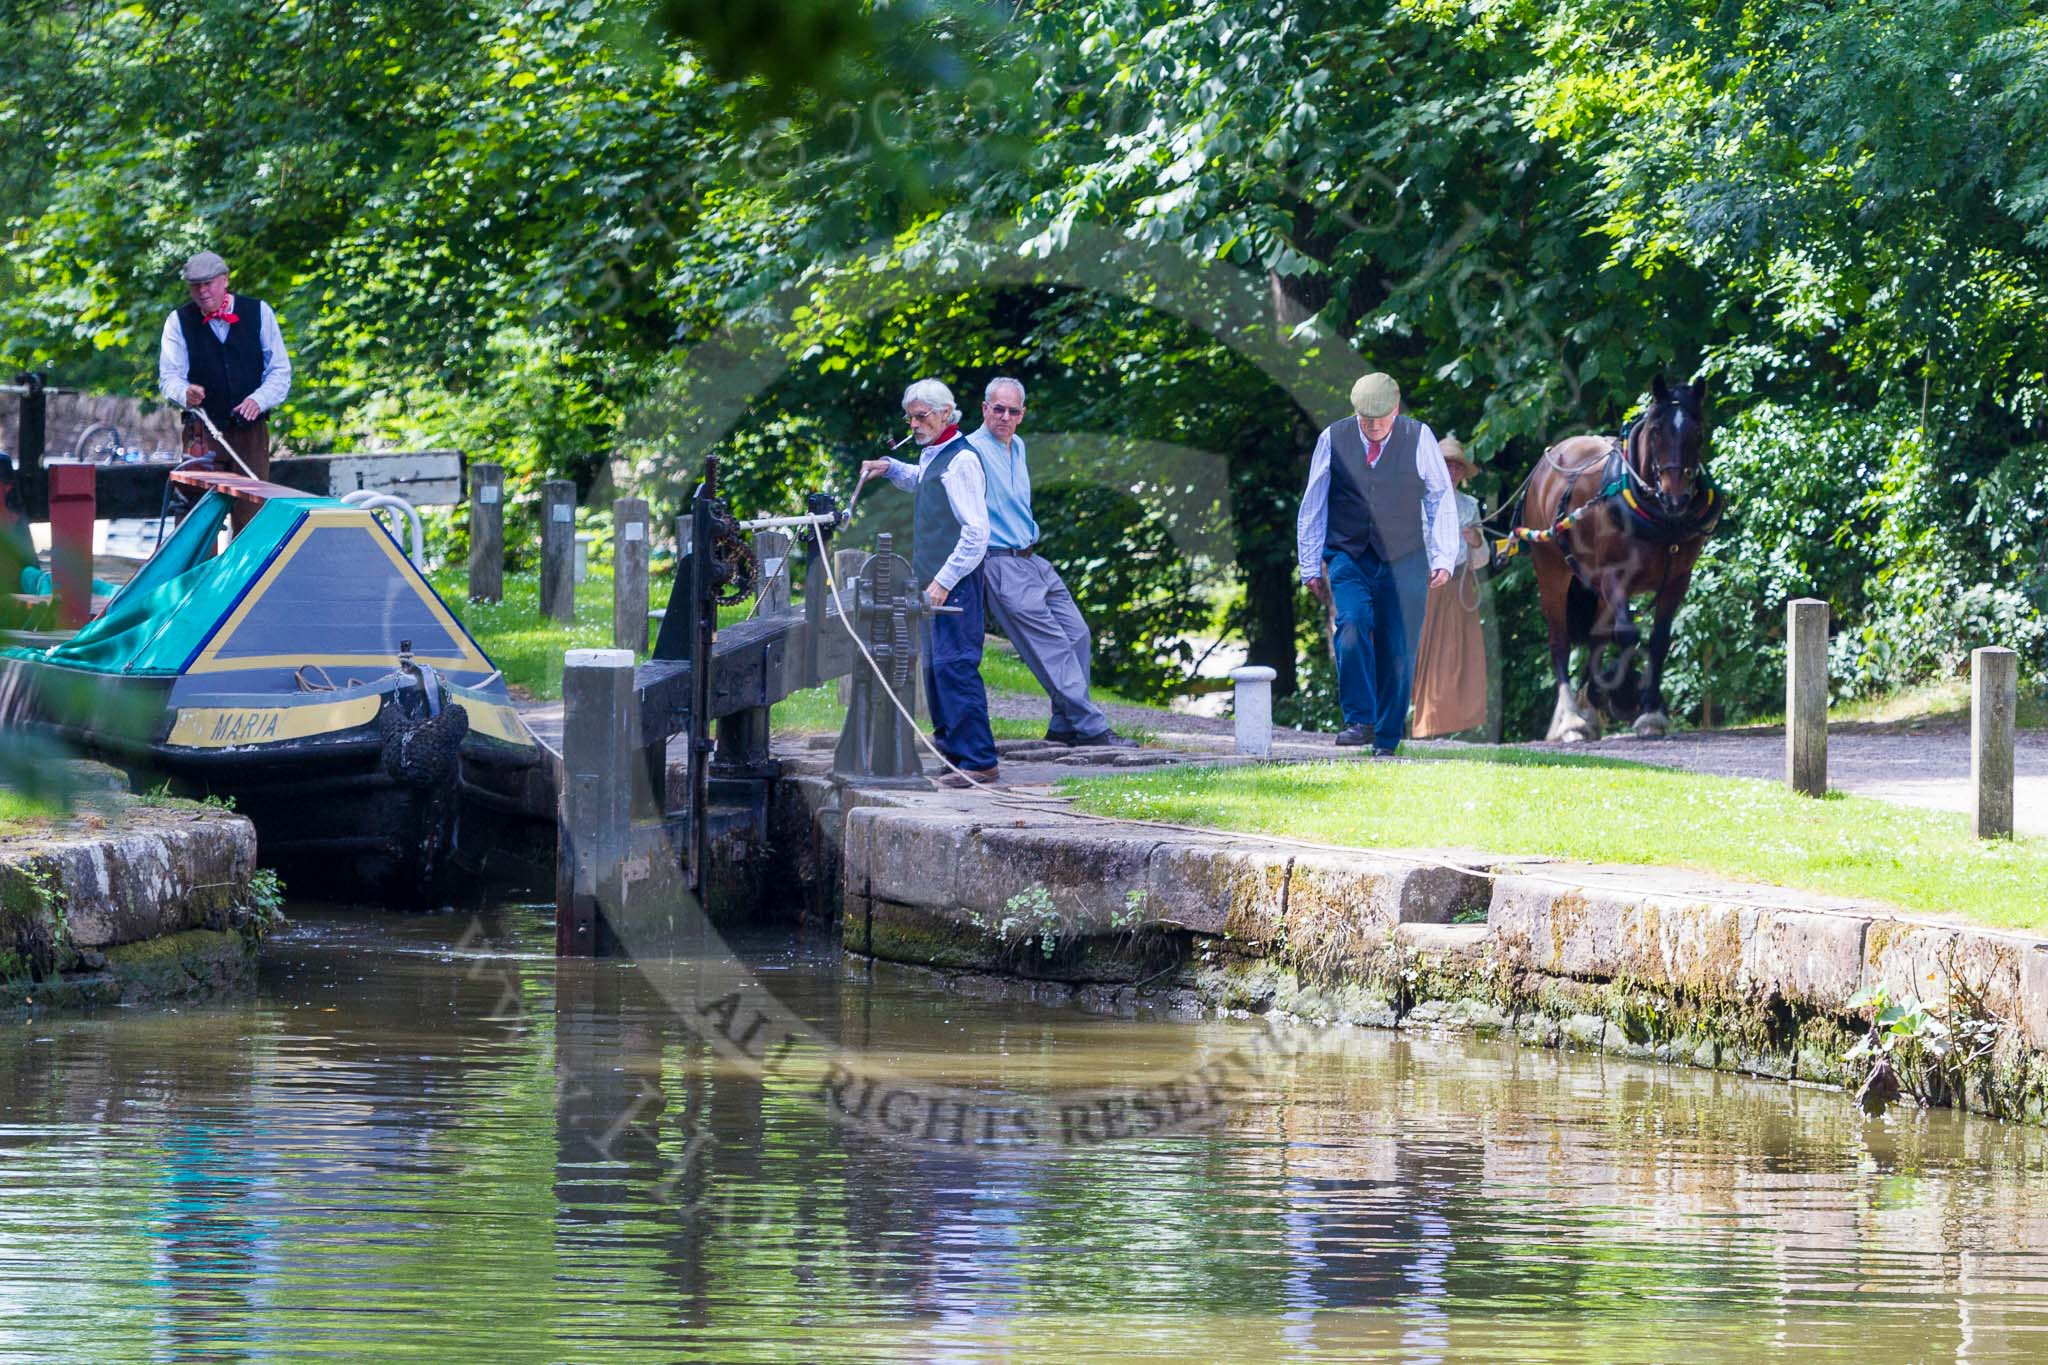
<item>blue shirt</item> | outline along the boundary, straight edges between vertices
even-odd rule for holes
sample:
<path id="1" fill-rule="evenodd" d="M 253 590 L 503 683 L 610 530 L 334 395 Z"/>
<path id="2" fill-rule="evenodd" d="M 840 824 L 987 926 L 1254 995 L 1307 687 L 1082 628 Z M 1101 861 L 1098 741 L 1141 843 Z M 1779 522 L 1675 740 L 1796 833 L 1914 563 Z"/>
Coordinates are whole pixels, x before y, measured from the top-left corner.
<path id="1" fill-rule="evenodd" d="M 985 478 L 990 547 L 1016 550 L 1032 546 L 1039 540 L 1039 529 L 1031 511 L 1031 486 L 1023 439 L 1013 436 L 1007 447 L 983 426 L 966 437 L 978 454 Z"/>

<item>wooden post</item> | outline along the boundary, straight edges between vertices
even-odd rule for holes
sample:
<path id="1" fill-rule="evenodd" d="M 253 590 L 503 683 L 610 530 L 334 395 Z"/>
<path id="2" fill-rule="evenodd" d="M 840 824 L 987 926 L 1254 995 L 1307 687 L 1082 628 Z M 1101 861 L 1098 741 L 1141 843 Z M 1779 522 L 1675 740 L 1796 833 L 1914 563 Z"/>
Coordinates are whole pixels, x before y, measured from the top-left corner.
<path id="1" fill-rule="evenodd" d="M 541 542 L 542 558 L 539 604 L 541 613 L 565 624 L 574 621 L 574 580 L 573 576 L 575 490 L 573 481 L 551 480 L 543 484 Z"/>
<path id="2" fill-rule="evenodd" d="M 469 469 L 469 545 L 468 568 L 469 596 L 473 602 L 501 602 L 504 558 L 503 537 L 503 467 L 497 464 L 483 463 Z"/>
<path id="3" fill-rule="evenodd" d="M 557 956 L 604 956 L 616 951 L 616 940 L 604 911 L 622 907 L 629 846 L 637 734 L 634 657 L 628 650 L 566 650 L 564 661 L 563 785 L 558 813 Z"/>
<path id="4" fill-rule="evenodd" d="M 613 582 L 613 647 L 641 654 L 647 651 L 649 608 L 649 510 L 646 500 L 631 498 L 614 501 Z"/>
<path id="5" fill-rule="evenodd" d="M 91 616 L 92 551 L 96 504 L 97 466 L 85 464 L 56 464 L 45 467 L 49 480 L 49 516 L 51 531 L 51 560 L 57 625 L 62 629 L 75 629 L 84 625 Z"/>
<path id="6" fill-rule="evenodd" d="M 1978 838 L 2011 838 L 2014 832 L 2015 733 L 2017 700 L 2017 655 L 2012 649 L 1988 647 L 1972 651 L 1971 781 L 1973 796 L 1973 831 Z"/>
<path id="7" fill-rule="evenodd" d="M 1825 795 L 1827 788 L 1827 718 L 1828 696 L 1827 651 L 1829 608 L 1825 601 L 1805 598 L 1789 602 L 1787 621 L 1786 744 L 1786 780 L 1792 791 L 1816 797 Z"/>
<path id="8" fill-rule="evenodd" d="M 765 529 L 755 533 L 752 542 L 758 565 L 760 602 L 757 615 L 789 609 L 792 597 L 792 542 L 789 534 L 773 529 Z"/>
<path id="9" fill-rule="evenodd" d="M 852 577 L 860 572 L 868 557 L 866 552 L 855 549 L 841 549 L 833 551 L 833 574 L 841 592 L 841 599 L 847 616 L 851 618 L 855 610 L 855 600 L 847 585 Z M 852 699 L 853 676 L 848 672 L 837 679 L 836 695 L 840 706 L 850 706 Z M 863 670 L 868 666 L 856 655 L 853 667 Z M 836 631 L 842 630 L 837 624 L 825 628 Z"/>

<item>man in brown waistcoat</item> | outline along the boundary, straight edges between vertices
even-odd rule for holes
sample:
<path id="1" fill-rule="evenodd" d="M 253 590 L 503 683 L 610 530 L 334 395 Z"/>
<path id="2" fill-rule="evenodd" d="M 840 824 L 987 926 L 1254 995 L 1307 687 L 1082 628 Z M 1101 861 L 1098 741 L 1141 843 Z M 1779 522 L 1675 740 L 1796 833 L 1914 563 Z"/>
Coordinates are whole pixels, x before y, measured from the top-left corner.
<path id="1" fill-rule="evenodd" d="M 230 293 L 228 263 L 213 251 L 203 251 L 189 258 L 182 271 L 190 299 L 167 317 L 160 345 L 159 390 L 167 402 L 204 411 L 245 465 L 257 478 L 268 478 L 270 451 L 267 414 L 289 394 L 292 368 L 273 309 L 258 298 Z M 188 454 L 212 456 L 217 468 L 233 473 L 243 472 L 189 411 L 184 420 L 183 444 Z M 238 501 L 231 516 L 237 532 L 246 524 L 254 509 Z"/>
<path id="2" fill-rule="evenodd" d="M 1360 377 L 1351 391 L 1354 416 L 1331 424 L 1318 439 L 1297 524 L 1298 564 L 1302 579 L 1319 600 L 1335 607 L 1338 688 L 1345 725 L 1335 742 L 1346 747 L 1371 744 L 1375 757 L 1392 757 L 1403 736 L 1428 588 L 1447 581 L 1457 553 L 1458 531 L 1448 470 L 1430 427 L 1400 412 L 1400 388 L 1390 376 L 1377 372 Z"/>

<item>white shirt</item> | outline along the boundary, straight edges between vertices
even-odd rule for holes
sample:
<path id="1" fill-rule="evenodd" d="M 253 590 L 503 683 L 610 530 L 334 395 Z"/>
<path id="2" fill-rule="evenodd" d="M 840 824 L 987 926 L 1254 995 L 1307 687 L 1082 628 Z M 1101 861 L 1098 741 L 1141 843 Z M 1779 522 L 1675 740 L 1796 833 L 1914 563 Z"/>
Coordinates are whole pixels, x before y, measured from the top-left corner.
<path id="1" fill-rule="evenodd" d="M 1417 514 L 1422 518 L 1428 569 L 1450 571 L 1456 562 L 1460 539 L 1456 513 L 1450 497 L 1452 485 L 1438 442 L 1427 424 L 1420 424 L 1416 453 L 1417 466 L 1425 491 Z M 1327 428 L 1320 434 L 1312 456 L 1310 474 L 1297 518 L 1297 556 L 1301 579 L 1305 584 L 1325 575 L 1323 556 L 1326 544 L 1327 508 L 1331 445 Z"/>
<path id="2" fill-rule="evenodd" d="M 940 481 L 951 509 L 962 530 L 947 560 L 932 580 L 949 593 L 959 581 L 975 570 L 984 559 L 989 537 L 985 476 L 977 453 L 972 445 L 965 445 L 955 454 Z M 890 456 L 888 478 L 893 485 L 913 493 L 934 456 L 955 438 L 949 437 L 944 441 L 922 448 L 920 462 L 915 466 Z"/>
<path id="3" fill-rule="evenodd" d="M 282 402 L 289 393 L 292 374 L 291 365 L 274 312 L 267 302 L 260 304 L 259 341 L 263 363 L 262 376 L 258 386 L 249 396 L 257 402 L 260 412 L 267 412 Z M 174 309 L 165 322 L 160 349 L 159 392 L 166 401 L 185 406 L 189 376 L 190 358 L 181 324 Z M 229 326 L 225 321 L 211 320 L 207 324 L 218 340 L 225 342 Z M 234 312 L 235 295 L 229 294 L 224 307 Z"/>
<path id="4" fill-rule="evenodd" d="M 1476 498 L 1459 490 L 1453 494 L 1459 531 L 1457 563 L 1455 567 L 1462 567 L 1477 556 L 1483 559 L 1482 548 L 1469 545 L 1462 532 L 1469 528 L 1478 527 L 1481 522 L 1480 506 Z"/>

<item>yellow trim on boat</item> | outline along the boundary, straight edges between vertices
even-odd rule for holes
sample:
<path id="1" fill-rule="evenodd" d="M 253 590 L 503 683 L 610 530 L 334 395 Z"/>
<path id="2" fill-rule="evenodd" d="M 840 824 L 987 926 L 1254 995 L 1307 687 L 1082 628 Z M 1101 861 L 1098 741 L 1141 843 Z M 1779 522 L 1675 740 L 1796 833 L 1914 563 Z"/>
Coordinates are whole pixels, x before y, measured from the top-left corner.
<path id="1" fill-rule="evenodd" d="M 219 658 L 218 653 L 312 535 L 320 530 L 356 527 L 371 532 L 371 538 L 407 580 L 449 640 L 460 641 L 460 655 L 417 654 L 416 661 L 442 669 L 488 675 L 493 667 L 429 588 L 423 592 L 419 574 L 369 512 L 349 507 L 324 507 L 309 511 L 270 565 L 217 630 L 186 672 L 201 674 L 311 665 L 327 668 L 374 667 L 384 671 L 397 666 L 397 654 L 280 655 Z"/>
<path id="2" fill-rule="evenodd" d="M 197 707 L 177 709 L 167 744 L 190 748 L 223 748 L 297 740 L 353 729 L 376 719 L 382 700 L 381 693 L 334 702 L 274 707 Z"/>
<path id="3" fill-rule="evenodd" d="M 449 688 L 454 703 L 461 706 L 468 715 L 471 732 L 499 741 L 527 748 L 535 747 L 536 742 L 514 708 L 461 693 L 459 689 Z"/>

